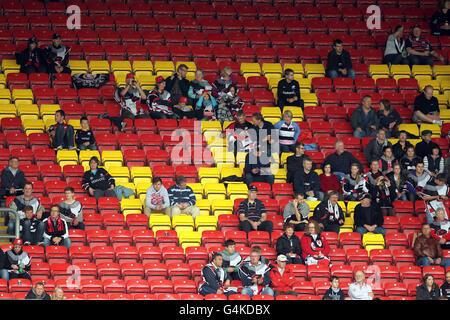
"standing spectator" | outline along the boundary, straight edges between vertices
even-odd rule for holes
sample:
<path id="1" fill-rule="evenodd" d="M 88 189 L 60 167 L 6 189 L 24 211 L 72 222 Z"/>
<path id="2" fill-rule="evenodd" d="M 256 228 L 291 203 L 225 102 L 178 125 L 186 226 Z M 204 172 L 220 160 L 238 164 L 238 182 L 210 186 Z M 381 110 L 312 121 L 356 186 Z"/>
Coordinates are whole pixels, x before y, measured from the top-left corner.
<path id="1" fill-rule="evenodd" d="M 172 108 L 175 104 L 172 98 L 171 94 L 166 88 L 166 80 L 161 76 L 157 76 L 155 80 L 156 82 L 156 87 L 151 91 L 150 91 L 147 99 L 147 103 L 150 109 L 150 113 L 149 114 L 152 119 L 165 119 L 174 117 L 174 112 L 177 112 L 178 116 L 180 117 L 184 114 L 177 111 L 183 111 L 179 108 Z"/>
<path id="2" fill-rule="evenodd" d="M 60 209 L 58 205 L 53 205 L 50 210 L 50 217 L 44 220 L 43 223 L 45 227 L 44 234 L 44 247 L 47 247 L 51 245 L 58 245 L 65 246 L 68 250 L 71 245 L 71 241 L 69 237 L 68 230 L 67 222 L 61 218 L 60 213 Z"/>
<path id="3" fill-rule="evenodd" d="M 378 125 L 378 119 L 376 110 L 371 106 L 372 100 L 369 95 L 365 95 L 361 101 L 361 105 L 355 110 L 350 119 L 352 128 L 355 130 L 353 136 L 358 138 L 369 137 L 375 137 L 377 132 L 376 132 Z"/>
<path id="4" fill-rule="evenodd" d="M 49 70 L 48 70 L 50 74 L 58 73 L 62 73 L 71 74 L 71 70 L 69 67 L 69 56 L 70 48 L 69 48 L 61 43 L 61 37 L 58 33 L 54 33 L 52 37 L 52 43 L 48 46 L 46 50 L 48 59 L 47 59 Z"/>
<path id="5" fill-rule="evenodd" d="M 422 37 L 422 32 L 420 26 L 417 24 L 413 26 L 412 33 L 406 40 L 406 49 L 409 55 L 408 56 L 410 66 L 417 65 L 433 65 L 433 60 L 431 56 L 433 56 L 440 60 L 441 62 L 445 61 L 444 57 L 436 51 L 434 49 L 426 38 Z"/>
<path id="6" fill-rule="evenodd" d="M 411 172 L 415 172 L 417 164 L 422 162 L 422 160 L 420 157 L 416 156 L 415 149 L 412 145 L 406 148 L 406 152 L 404 156 L 400 159 L 400 163 L 402 170 L 405 175 L 407 175 Z"/>
<path id="7" fill-rule="evenodd" d="M 269 286 L 271 282 L 270 271 L 270 267 L 266 264 L 261 261 L 261 255 L 257 249 L 253 248 L 252 249 L 248 260 L 244 260 L 239 269 L 239 276 L 243 286 L 241 293 L 250 296 L 261 294 L 262 295 L 269 295 L 273 296 L 274 294 L 273 290 Z"/>
<path id="8" fill-rule="evenodd" d="M 227 273 L 222 266 L 223 262 L 222 254 L 218 253 L 214 253 L 212 256 L 212 261 L 208 264 L 203 267 L 201 271 L 202 281 L 199 286 L 199 294 L 205 296 L 208 294 L 223 294 L 227 296 L 237 293 L 228 289 L 229 288 L 231 281 Z"/>
<path id="9" fill-rule="evenodd" d="M 27 253 L 23 249 L 23 241 L 20 239 L 15 239 L 13 243 L 13 249 L 7 251 L 6 256 L 3 275 L 3 279 L 7 280 L 19 278 L 20 279 L 26 279 L 31 280 L 29 272 L 31 268 L 31 260 Z"/>
<path id="10" fill-rule="evenodd" d="M 432 151 L 435 147 L 439 150 L 439 154 L 441 153 L 439 145 L 432 141 L 432 131 L 430 130 L 425 130 L 423 131 L 422 132 L 422 141 L 416 144 L 415 149 L 416 155 L 421 158 L 423 159 L 427 156 L 432 155 Z"/>
<path id="11" fill-rule="evenodd" d="M 239 252 L 237 252 L 235 248 L 236 246 L 236 242 L 230 239 L 225 241 L 224 245 L 225 249 L 221 252 L 223 259 L 223 268 L 228 274 L 231 280 L 239 280 L 238 271 L 243 260 Z"/>
<path id="12" fill-rule="evenodd" d="M 203 90 L 212 90 L 212 87 L 207 80 L 204 79 L 204 74 L 203 70 L 199 69 L 197 69 L 195 73 L 195 79 L 190 82 L 189 87 L 188 93 L 188 97 L 191 101 L 189 102 L 194 105 L 199 98 L 200 97 Z"/>
<path id="13" fill-rule="evenodd" d="M 364 149 L 364 154 L 369 163 L 374 160 L 379 160 L 383 154 L 384 148 L 387 147 L 392 147 L 392 145 L 386 138 L 386 131 L 383 129 L 379 129 L 376 135 L 376 138 L 372 139 L 367 145 Z"/>
<path id="14" fill-rule="evenodd" d="M 302 252 L 300 240 L 298 236 L 294 234 L 294 225 L 289 223 L 284 225 L 284 231 L 285 231 L 283 235 L 277 239 L 276 246 L 277 255 L 282 255 L 286 257 L 286 262 L 290 264 L 302 264 L 302 257 L 301 259 Z"/>
<path id="15" fill-rule="evenodd" d="M 270 160 L 269 156 L 266 153 L 256 149 L 253 149 L 247 154 L 245 160 L 244 175 L 246 184 L 249 186 L 254 182 L 262 182 L 269 183 L 271 186 L 274 182 L 274 176 L 271 171 Z"/>
<path id="16" fill-rule="evenodd" d="M 430 176 L 435 177 L 440 173 L 444 173 L 444 166 L 445 162 L 444 158 L 440 155 L 440 150 L 438 145 L 432 147 L 430 155 L 426 155 L 423 159 L 424 164 L 424 168 L 425 170 Z"/>
<path id="17" fill-rule="evenodd" d="M 24 172 L 18 168 L 19 164 L 19 159 L 16 157 L 11 157 L 9 160 L 9 165 L 2 170 L 1 175 L 1 184 L 0 195 L 1 197 L 6 196 L 6 197 L 13 196 L 18 196 L 23 194 L 23 189 L 27 181 L 25 177 Z"/>
<path id="18" fill-rule="evenodd" d="M 392 147 L 390 146 L 387 146 L 383 147 L 383 154 L 380 159 L 379 162 L 379 167 L 380 167 L 383 174 L 386 175 L 391 172 L 393 171 L 393 166 L 398 162 L 393 155 Z"/>
<path id="19" fill-rule="evenodd" d="M 117 196 L 114 190 L 115 185 L 115 181 L 113 177 L 103 168 L 99 168 L 99 159 L 95 156 L 90 159 L 89 163 L 90 169 L 84 173 L 82 184 L 82 188 L 89 192 L 89 195 L 96 198 L 97 200 L 101 197 L 117 197 Z"/>
<path id="20" fill-rule="evenodd" d="M 446 178 L 444 174 L 438 174 L 433 180 L 429 180 L 423 188 L 421 194 L 422 198 L 425 202 L 426 206 L 427 222 L 430 223 L 434 221 L 439 208 L 444 209 L 445 217 L 446 221 L 448 219 L 448 215 L 446 213 L 446 204 L 443 202 L 448 200 L 449 188 L 445 182 Z"/>
<path id="21" fill-rule="evenodd" d="M 65 113 L 62 109 L 55 112 L 55 124 L 50 126 L 48 130 L 49 135 L 52 139 L 52 147 L 58 150 L 67 149 L 72 150 L 77 148 L 74 145 L 74 130 L 73 126 L 67 124 L 65 120 Z"/>
<path id="22" fill-rule="evenodd" d="M 390 101 L 385 99 L 381 99 L 379 105 L 379 110 L 377 114 L 379 121 L 379 128 L 385 130 L 386 137 L 389 138 L 393 137 L 397 137 L 398 135 L 397 127 L 403 122 L 398 112 L 391 105 Z"/>
<path id="23" fill-rule="evenodd" d="M 21 222 L 21 234 L 22 234 L 21 238 L 25 245 L 39 245 L 39 246 L 43 245 L 43 235 L 45 226 L 33 213 L 33 207 L 28 205 L 24 207 L 25 218 L 21 219 L 20 224 Z"/>
<path id="24" fill-rule="evenodd" d="M 81 129 L 76 131 L 75 140 L 76 144 L 80 150 L 97 150 L 95 138 L 93 133 L 90 129 L 89 127 L 89 123 L 87 117 L 84 116 L 80 118 Z"/>
<path id="25" fill-rule="evenodd" d="M 306 265 L 330 265 L 330 260 L 328 256 L 330 251 L 329 245 L 326 239 L 322 234 L 319 226 L 316 221 L 310 221 L 308 224 L 304 234 L 301 239 L 302 257 Z"/>
<path id="26" fill-rule="evenodd" d="M 390 185 L 390 180 L 383 176 L 381 176 L 376 179 L 376 183 L 370 190 L 372 198 L 381 209 L 383 216 L 394 216 L 394 210 L 392 202 L 394 201 L 396 195 L 394 186 Z"/>
<path id="27" fill-rule="evenodd" d="M 355 72 L 352 68 L 352 64 L 351 59 L 349 52 L 343 49 L 343 43 L 341 39 L 336 39 L 333 43 L 334 50 L 330 51 L 328 55 L 327 66 L 327 75 L 332 79 L 339 77 L 347 77 L 355 79 Z"/>
<path id="28" fill-rule="evenodd" d="M 351 173 L 344 176 L 344 177 L 341 181 L 344 198 L 344 200 L 353 201 L 358 201 L 362 198 L 365 193 L 370 192 L 367 186 L 367 182 L 360 172 L 359 165 L 355 163 L 351 165 Z"/>
<path id="29" fill-rule="evenodd" d="M 164 186 L 160 177 L 152 177 L 152 184 L 147 190 L 146 194 L 146 198 L 144 212 L 149 218 L 152 213 L 163 213 L 170 216 L 170 202 L 169 195 L 167 190 Z"/>
<path id="30" fill-rule="evenodd" d="M 397 160 L 401 160 L 406 153 L 407 148 L 411 146 L 411 147 L 415 148 L 414 147 L 408 140 L 407 142 L 407 132 L 403 130 L 399 132 L 399 138 L 398 142 L 393 145 L 393 152 L 394 156 Z"/>
<path id="31" fill-rule="evenodd" d="M 437 36 L 450 36 L 450 24 L 449 26 L 450 20 L 450 0 L 441 0 L 440 3 L 440 9 L 436 11 L 431 18 L 431 22 L 430 26 L 431 26 L 432 35 Z"/>
<path id="32" fill-rule="evenodd" d="M 27 48 L 21 52 L 16 54 L 16 62 L 20 67 L 20 72 L 29 75 L 32 73 L 47 73 L 46 62 L 46 56 L 45 51 L 38 47 L 36 37 L 31 37 L 33 38 L 28 39 Z"/>
<path id="33" fill-rule="evenodd" d="M 196 104 L 196 110 L 201 110 L 203 115 L 203 116 L 202 120 L 213 121 L 217 120 L 216 119 L 217 102 L 213 96 L 212 96 L 210 91 L 206 90 L 204 90 L 198 100 Z"/>
<path id="34" fill-rule="evenodd" d="M 341 179 L 346 175 L 351 173 L 351 168 L 355 163 L 359 168 L 362 172 L 362 166 L 360 162 L 353 156 L 353 154 L 345 150 L 344 142 L 341 140 L 337 140 L 335 143 L 335 150 L 337 151 L 329 155 L 325 159 L 324 164 L 331 164 L 332 173 Z"/>
<path id="35" fill-rule="evenodd" d="M 450 270 L 448 271 L 447 271 L 445 275 L 446 279 L 444 283 L 441 285 L 440 289 L 441 293 L 440 291 L 441 296 L 447 298 L 449 301 L 450 299 Z"/>
<path id="36" fill-rule="evenodd" d="M 383 174 L 380 169 L 379 166 L 379 161 L 377 160 L 372 160 L 370 163 L 370 171 L 365 174 L 365 178 L 367 179 L 367 186 L 369 189 L 370 190 L 376 186 L 376 182 L 379 177 L 383 176 Z"/>
<path id="37" fill-rule="evenodd" d="M 187 179 L 183 176 L 176 176 L 176 184 L 168 188 L 168 192 L 170 203 L 170 217 L 177 216 L 181 214 L 181 213 L 191 215 L 194 219 L 200 214 L 200 210 L 196 205 L 196 197 L 191 187 L 187 186 Z"/>
<path id="38" fill-rule="evenodd" d="M 33 288 L 29 291 L 25 297 L 26 300 L 52 300 L 49 294 L 45 291 L 44 286 L 45 285 L 41 282 L 39 282 L 35 284 L 34 288 Z"/>
<path id="39" fill-rule="evenodd" d="M 308 216 L 310 211 L 310 207 L 304 200 L 304 195 L 296 191 L 294 199 L 287 204 L 284 209 L 283 215 L 285 223 L 288 223 L 293 225 L 295 231 L 304 231 L 305 227 L 308 222 Z"/>
<path id="40" fill-rule="evenodd" d="M 435 283 L 434 276 L 430 274 L 425 274 L 423 278 L 422 283 L 421 285 L 417 286 L 416 300 L 439 300 L 440 294 L 439 286 Z"/>
<path id="41" fill-rule="evenodd" d="M 300 97 L 300 87 L 298 81 L 294 79 L 294 70 L 287 68 L 284 72 L 284 79 L 282 79 L 278 82 L 277 93 L 277 99 L 278 105 L 282 111 L 285 106 L 296 106 L 304 108 L 304 101 Z"/>
<path id="42" fill-rule="evenodd" d="M 313 220 L 319 224 L 321 231 L 329 231 L 334 232 L 339 234 L 340 226 L 344 225 L 345 217 L 342 208 L 338 204 L 338 195 L 339 195 L 337 191 L 331 191 L 329 194 L 329 199 L 320 203 L 314 210 L 313 216 Z"/>
<path id="43" fill-rule="evenodd" d="M 414 201 L 422 197 L 421 192 L 422 190 L 431 179 L 431 178 L 424 170 L 424 166 L 423 162 L 418 162 L 416 166 L 416 170 L 411 172 L 407 176 L 407 182 L 408 192 L 407 196 L 410 201 Z"/>
<path id="44" fill-rule="evenodd" d="M 212 94 L 216 99 L 220 99 L 225 96 L 228 92 L 229 87 L 232 85 L 237 85 L 238 81 L 236 77 L 232 74 L 232 69 L 230 66 L 226 66 L 221 70 L 220 77 L 215 80 L 213 86 Z"/>
<path id="45" fill-rule="evenodd" d="M 450 221 L 446 217 L 446 213 L 445 208 L 441 207 L 436 209 L 436 220 L 431 222 L 430 226 L 431 228 L 431 233 L 432 237 L 434 237 L 439 240 L 442 249 L 446 250 L 450 249 Z"/>
<path id="46" fill-rule="evenodd" d="M 365 283 L 365 275 L 364 271 L 360 270 L 359 270 L 354 273 L 354 277 L 355 281 L 354 283 L 349 284 L 349 289 L 348 294 L 350 299 L 353 300 L 373 300 L 374 296 L 372 289 L 370 285 Z"/>
<path id="47" fill-rule="evenodd" d="M 281 295 L 292 295 L 296 296 L 299 294 L 292 289 L 296 281 L 295 276 L 290 267 L 287 263 L 288 259 L 285 255 L 280 254 L 276 259 L 277 265 L 273 268 L 270 271 L 271 286 L 274 292 L 274 297 Z"/>
<path id="48" fill-rule="evenodd" d="M 324 173 L 319 176 L 320 182 L 320 189 L 324 194 L 326 199 L 331 191 L 336 191 L 340 194 L 342 194 L 342 189 L 341 185 L 337 176 L 331 173 L 331 165 L 326 163 L 323 167 L 323 172 Z"/>
<path id="49" fill-rule="evenodd" d="M 300 128 L 299 128 L 298 124 L 292 121 L 293 117 L 292 111 L 286 110 L 283 114 L 283 120 L 280 121 L 273 125 L 275 129 L 279 130 L 279 136 L 280 154 L 283 153 L 295 152 L 295 144 L 301 132 Z"/>
<path id="50" fill-rule="evenodd" d="M 59 286 L 56 286 L 52 295 L 51 300 L 66 300 L 63 289 Z"/>
<path id="51" fill-rule="evenodd" d="M 305 153 L 305 148 L 304 144 L 300 142 L 296 142 L 295 145 L 295 154 L 288 157 L 287 157 L 286 161 L 287 171 L 287 183 L 293 183 L 296 172 L 303 170 L 303 161 L 306 156 Z"/>
<path id="52" fill-rule="evenodd" d="M 387 178 L 390 180 L 390 184 L 392 185 L 395 190 L 395 192 L 394 201 L 403 200 L 403 201 L 407 200 L 406 194 L 407 190 L 406 183 L 406 177 L 403 173 L 401 169 L 401 167 L 399 163 L 397 163 L 393 165 L 393 171 L 387 174 Z"/>
<path id="53" fill-rule="evenodd" d="M 227 95 L 221 97 L 221 98 L 218 102 L 217 115 L 217 119 L 223 124 L 224 121 L 232 121 L 236 120 L 237 114 L 240 110 L 241 111 L 244 104 L 243 100 L 239 97 L 238 93 L 238 89 L 236 85 L 231 85 L 228 90 Z"/>
<path id="54" fill-rule="evenodd" d="M 393 65 L 400 65 L 398 64 L 404 65 L 409 64 L 407 57 L 406 47 L 406 43 L 403 38 L 403 33 L 404 29 L 402 25 L 397 25 L 394 30 L 394 31 L 388 38 L 386 43 L 383 61 L 384 64 Z"/>
<path id="55" fill-rule="evenodd" d="M 249 187 L 248 192 L 248 198 L 243 200 L 240 204 L 238 209 L 240 222 L 239 229 L 247 233 L 254 230 L 262 231 L 266 231 L 270 233 L 273 231 L 273 225 L 272 221 L 268 221 L 266 211 L 264 204 L 261 200 L 257 199 L 257 187 L 253 185 Z"/>
<path id="56" fill-rule="evenodd" d="M 233 151 L 235 155 L 239 152 L 247 152 L 253 149 L 255 142 L 251 140 L 249 130 L 254 126 L 246 120 L 245 112 L 243 110 L 239 110 L 236 114 L 236 121 L 227 126 L 224 133 L 222 135 L 227 137 L 227 142 L 229 147 L 228 150 Z"/>
<path id="57" fill-rule="evenodd" d="M 313 201 L 322 200 L 324 196 L 320 189 L 320 180 L 318 174 L 312 170 L 312 161 L 310 157 L 305 156 L 303 163 L 303 170 L 297 171 L 294 177 L 294 191 L 302 193 L 306 196 L 308 201 Z"/>
<path id="58" fill-rule="evenodd" d="M 167 84 L 166 88 L 170 93 L 174 104 L 178 103 L 179 97 L 187 97 L 189 92 L 189 88 L 190 84 L 186 77 L 188 71 L 188 67 L 184 64 L 180 64 L 177 69 L 177 72 L 173 72 L 171 76 L 165 79 Z"/>
<path id="59" fill-rule="evenodd" d="M 257 146 L 262 150 L 266 150 L 267 154 L 271 154 L 271 147 L 274 143 L 274 140 L 272 138 L 272 132 L 274 128 L 273 124 L 271 122 L 264 120 L 264 119 L 261 113 L 254 113 L 252 116 L 253 128 L 255 132 L 251 133 L 251 140 L 256 142 L 256 146 Z M 255 133 L 256 132 L 256 136 Z"/>
<path id="60" fill-rule="evenodd" d="M 384 219 L 379 207 L 375 204 L 371 204 L 371 196 L 368 194 L 366 194 L 361 201 L 361 203 L 356 206 L 354 210 L 354 216 L 355 230 L 362 236 L 368 232 L 371 232 L 377 234 L 381 234 L 385 237 L 386 231 L 382 226 L 384 222 Z"/>
<path id="61" fill-rule="evenodd" d="M 328 299 L 329 300 L 343 300 L 345 299 L 345 295 L 339 286 L 339 278 L 336 276 L 331 276 L 330 280 L 331 286 L 325 293 L 323 299 L 324 300 Z"/>
<path id="62" fill-rule="evenodd" d="M 450 259 L 443 258 L 443 253 L 438 239 L 431 236 L 431 229 L 430 224 L 426 223 L 422 223 L 422 234 L 417 237 L 414 242 L 413 247 L 414 253 L 417 259 L 416 264 L 423 267 L 433 265 L 438 265 L 442 266 L 446 268 L 450 266 Z"/>
<path id="63" fill-rule="evenodd" d="M 433 86 L 427 84 L 424 88 L 421 94 L 416 97 L 414 103 L 414 113 L 412 119 L 413 122 L 418 124 L 425 123 L 440 124 L 438 125 L 442 126 L 443 122 L 440 118 L 440 114 L 439 103 L 437 98 L 433 96 Z"/>
<path id="64" fill-rule="evenodd" d="M 85 226 L 83 222 L 83 218 L 82 205 L 80 201 L 74 199 L 74 189 L 71 187 L 66 187 L 64 191 L 66 199 L 59 204 L 60 211 L 62 220 L 65 220 L 68 225 L 69 229 L 79 229 L 84 230 Z"/>

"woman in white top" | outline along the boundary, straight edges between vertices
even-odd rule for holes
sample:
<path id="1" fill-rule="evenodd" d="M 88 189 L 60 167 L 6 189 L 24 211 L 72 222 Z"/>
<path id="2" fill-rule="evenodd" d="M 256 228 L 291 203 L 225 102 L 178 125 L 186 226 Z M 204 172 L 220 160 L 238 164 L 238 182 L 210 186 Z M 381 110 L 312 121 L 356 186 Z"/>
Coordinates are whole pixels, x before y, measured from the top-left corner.
<path id="1" fill-rule="evenodd" d="M 359 270 L 354 273 L 355 282 L 349 285 L 349 289 L 348 294 L 350 299 L 353 300 L 372 300 L 374 297 L 371 286 L 365 283 L 365 274 L 363 271 Z"/>
<path id="2" fill-rule="evenodd" d="M 84 230 L 85 228 L 83 221 L 82 209 L 82 205 L 79 201 L 74 199 L 74 189 L 71 187 L 65 187 L 65 194 L 66 200 L 62 201 L 59 205 L 61 214 L 61 218 L 67 222 L 69 229 L 80 229 Z"/>
<path id="3" fill-rule="evenodd" d="M 389 35 L 388 39 L 387 39 L 383 62 L 385 64 L 409 64 L 406 51 L 405 42 L 403 38 L 403 27 L 399 24 L 395 29 L 393 34 Z"/>

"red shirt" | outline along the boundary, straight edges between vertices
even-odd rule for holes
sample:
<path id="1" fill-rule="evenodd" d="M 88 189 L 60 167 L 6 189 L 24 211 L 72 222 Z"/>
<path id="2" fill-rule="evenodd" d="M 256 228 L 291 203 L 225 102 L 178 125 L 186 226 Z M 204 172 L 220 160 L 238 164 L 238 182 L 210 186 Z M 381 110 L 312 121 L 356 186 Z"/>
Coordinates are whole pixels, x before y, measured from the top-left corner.
<path id="1" fill-rule="evenodd" d="M 273 290 L 284 292 L 291 291 L 293 286 L 296 281 L 294 274 L 291 269 L 291 265 L 287 264 L 286 264 L 284 272 L 282 276 L 281 275 L 276 265 L 270 272 L 271 286 Z"/>
<path id="2" fill-rule="evenodd" d="M 342 188 L 337 177 L 333 174 L 329 175 L 331 176 L 326 176 L 325 174 L 321 174 L 319 177 L 320 181 L 320 189 L 322 192 L 327 193 L 332 190 L 335 191 L 339 191 L 337 192 L 342 193 Z"/>

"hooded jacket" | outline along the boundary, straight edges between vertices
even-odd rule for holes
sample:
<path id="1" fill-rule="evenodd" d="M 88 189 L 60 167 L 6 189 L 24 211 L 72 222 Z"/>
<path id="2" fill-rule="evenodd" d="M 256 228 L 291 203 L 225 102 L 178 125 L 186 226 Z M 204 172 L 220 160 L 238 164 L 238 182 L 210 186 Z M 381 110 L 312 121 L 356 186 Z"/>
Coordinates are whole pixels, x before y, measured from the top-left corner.
<path id="1" fill-rule="evenodd" d="M 382 155 L 379 161 L 379 166 L 383 174 L 385 175 L 388 173 L 387 171 L 392 168 L 398 162 L 392 154 L 392 156 L 390 161 L 387 160 L 385 156 L 386 155 Z"/>
<path id="2" fill-rule="evenodd" d="M 224 291 L 223 286 L 226 280 L 231 280 L 228 275 L 222 267 L 217 267 L 211 262 L 203 267 L 201 271 L 202 281 L 199 286 L 199 291 L 204 287 L 208 287 L 208 288 L 216 291 L 220 289 Z"/>
<path id="3" fill-rule="evenodd" d="M 333 50 L 328 53 L 327 67 L 327 71 L 332 70 L 343 69 L 347 69 L 347 70 L 352 68 L 352 64 L 351 59 L 349 52 L 344 49 L 340 55 L 337 54 L 336 50 Z M 339 64 L 342 63 L 342 65 Z"/>
<path id="4" fill-rule="evenodd" d="M 324 301 L 325 297 L 329 297 L 332 300 L 344 300 L 345 296 L 345 295 L 341 289 L 340 290 L 340 287 L 338 291 L 334 291 L 333 288 L 330 287 L 325 293 L 323 299 Z"/>
<path id="5" fill-rule="evenodd" d="M 167 115 L 173 115 L 172 106 L 173 108 L 174 104 L 172 100 L 172 97 L 169 91 L 165 90 L 162 93 L 156 88 L 149 92 L 149 93 L 147 97 L 147 103 L 151 111 L 156 112 L 161 112 Z"/>
<path id="6" fill-rule="evenodd" d="M 365 148 L 364 150 L 364 154 L 369 163 L 373 160 L 377 160 L 380 159 L 383 154 L 383 148 L 387 146 L 392 147 L 392 145 L 386 138 L 381 144 L 378 140 L 378 138 L 373 138 L 368 144 Z"/>
<path id="7" fill-rule="evenodd" d="M 9 194 L 9 189 L 13 188 L 18 189 L 23 189 L 25 184 L 28 182 L 25 177 L 24 172 L 22 171 L 18 168 L 15 175 L 14 176 L 9 165 L 6 168 L 2 170 L 1 177 L 1 185 L 0 196 L 7 194 Z M 15 193 L 18 195 L 23 194 L 23 190 L 21 193 Z"/>
<path id="8" fill-rule="evenodd" d="M 13 250 L 11 249 L 6 252 L 6 257 L 5 262 L 4 269 L 8 270 L 8 272 L 17 274 L 21 274 L 28 272 L 31 268 L 31 259 L 27 253 L 25 251 L 21 250 L 18 254 Z M 20 264 L 24 264 L 24 268 L 22 272 L 23 273 L 20 273 L 20 270 L 14 270 L 11 265 L 19 265 L 20 260 Z"/>
<path id="9" fill-rule="evenodd" d="M 292 272 L 291 265 L 287 264 L 286 263 L 283 274 L 282 276 L 277 266 L 274 267 L 270 272 L 271 286 L 274 291 L 278 291 L 283 292 L 293 291 L 293 285 L 295 284 L 296 280 L 294 273 Z"/>
<path id="10" fill-rule="evenodd" d="M 286 234 L 285 232 L 282 236 L 277 239 L 276 247 L 277 255 L 287 255 L 291 253 L 298 254 L 296 255 L 301 256 L 302 252 L 300 241 L 299 237 L 294 234 L 289 239 Z"/>
<path id="11" fill-rule="evenodd" d="M 168 192 L 166 188 L 162 185 L 161 186 L 161 187 L 157 192 L 154 188 L 152 184 L 147 190 L 145 206 L 154 209 L 159 205 L 162 205 L 163 209 L 167 208 L 170 206 L 170 202 Z"/>
<path id="12" fill-rule="evenodd" d="M 239 252 L 236 251 L 232 254 L 230 256 L 225 248 L 221 253 L 223 258 L 223 262 L 222 267 L 226 270 L 224 271 L 229 272 L 228 267 L 232 267 L 236 268 L 234 272 L 237 272 L 242 262 L 242 258 Z"/>

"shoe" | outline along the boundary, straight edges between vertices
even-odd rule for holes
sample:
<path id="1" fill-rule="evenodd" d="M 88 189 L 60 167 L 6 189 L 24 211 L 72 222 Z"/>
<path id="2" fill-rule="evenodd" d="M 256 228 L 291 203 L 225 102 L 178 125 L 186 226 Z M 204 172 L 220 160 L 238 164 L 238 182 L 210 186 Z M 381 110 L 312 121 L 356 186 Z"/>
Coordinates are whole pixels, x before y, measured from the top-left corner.
<path id="1" fill-rule="evenodd" d="M 25 243 L 24 241 L 24 246 L 28 246 L 31 245 L 31 242 L 27 241 Z"/>
<path id="2" fill-rule="evenodd" d="M 44 242 L 38 242 L 37 245 L 40 246 L 44 246 Z"/>
<path id="3" fill-rule="evenodd" d="M 57 147 L 56 150 L 62 150 L 63 148 L 63 146 L 61 145 Z"/>
<path id="4" fill-rule="evenodd" d="M 126 122 L 121 122 L 121 131 L 124 132 L 125 132 L 125 128 L 127 124 Z"/>
<path id="5" fill-rule="evenodd" d="M 75 146 L 71 146 L 70 145 L 69 150 L 73 150 L 77 148 Z"/>

